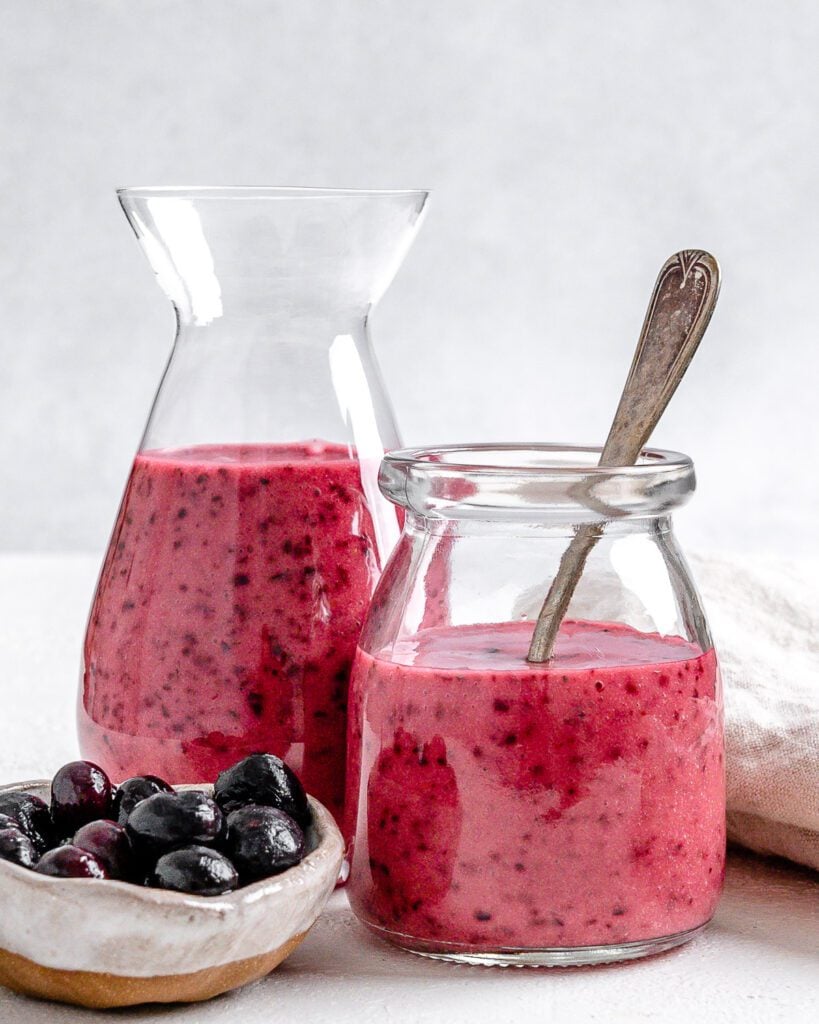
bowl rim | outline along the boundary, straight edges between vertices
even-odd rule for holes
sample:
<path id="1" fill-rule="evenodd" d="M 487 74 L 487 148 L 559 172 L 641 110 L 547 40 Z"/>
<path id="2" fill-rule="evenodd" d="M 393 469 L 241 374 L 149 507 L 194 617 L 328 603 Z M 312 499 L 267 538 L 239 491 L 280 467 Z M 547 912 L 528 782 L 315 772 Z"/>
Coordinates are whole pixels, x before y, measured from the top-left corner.
<path id="1" fill-rule="evenodd" d="M 0 858 L 0 887 L 18 881 L 55 892 L 55 888 L 80 886 L 90 894 L 102 891 L 108 893 L 117 892 L 130 899 L 149 906 L 176 907 L 187 910 L 211 911 L 222 917 L 227 909 L 270 898 L 300 888 L 305 877 L 323 868 L 328 859 L 338 859 L 340 867 L 343 857 L 344 843 L 339 829 L 333 817 L 324 805 L 308 794 L 313 819 L 308 831 L 314 834 L 314 846 L 301 862 L 279 874 L 258 881 L 219 896 L 203 896 L 144 886 L 118 879 L 64 878 L 47 875 Z M 0 795 L 13 791 L 23 791 L 42 798 L 42 791 L 48 792 L 52 780 L 34 780 L 0 785 Z M 196 790 L 212 793 L 214 785 L 202 783 L 173 786 L 177 791 Z"/>

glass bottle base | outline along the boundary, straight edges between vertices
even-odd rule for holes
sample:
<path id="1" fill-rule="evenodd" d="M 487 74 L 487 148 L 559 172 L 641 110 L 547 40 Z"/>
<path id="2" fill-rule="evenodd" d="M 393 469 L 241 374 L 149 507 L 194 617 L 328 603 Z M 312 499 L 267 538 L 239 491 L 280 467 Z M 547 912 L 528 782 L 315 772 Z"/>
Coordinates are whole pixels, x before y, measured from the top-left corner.
<path id="1" fill-rule="evenodd" d="M 612 963 L 636 959 L 664 952 L 687 942 L 708 927 L 706 922 L 697 927 L 670 935 L 621 944 L 571 947 L 555 947 L 538 949 L 502 948 L 495 950 L 482 950 L 472 947 L 442 942 L 428 943 L 369 924 L 367 926 L 373 933 L 406 951 L 426 958 L 469 965 L 488 966 L 570 967 Z"/>

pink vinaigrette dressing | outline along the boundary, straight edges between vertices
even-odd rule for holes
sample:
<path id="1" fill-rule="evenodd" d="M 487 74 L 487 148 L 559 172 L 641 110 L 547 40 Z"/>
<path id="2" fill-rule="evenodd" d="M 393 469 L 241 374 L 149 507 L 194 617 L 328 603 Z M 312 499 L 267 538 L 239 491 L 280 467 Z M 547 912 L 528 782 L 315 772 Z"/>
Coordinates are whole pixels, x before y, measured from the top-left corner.
<path id="1" fill-rule="evenodd" d="M 117 780 L 136 773 L 157 772 L 173 783 L 208 780 L 249 752 L 271 751 L 286 759 L 309 791 L 338 815 L 342 809 L 348 675 L 365 611 L 380 569 L 371 517 L 362 489 L 359 464 L 344 446 L 316 442 L 290 445 L 205 446 L 144 452 L 137 456 L 121 506 L 91 612 L 84 652 L 84 673 L 79 719 L 82 754 L 100 764 Z"/>
<path id="2" fill-rule="evenodd" d="M 413 948 L 446 949 L 447 944 L 478 950 L 620 944 L 687 931 L 709 920 L 721 889 L 725 852 L 723 747 L 716 657 L 681 639 L 641 633 L 625 626 L 578 621 L 563 623 L 554 659 L 544 668 L 525 662 L 532 623 L 431 628 L 375 657 L 359 649 L 353 675 L 349 729 L 348 822 L 355 822 L 357 801 L 363 802 L 353 848 L 349 894 L 357 915 L 396 940 L 411 936 Z"/>

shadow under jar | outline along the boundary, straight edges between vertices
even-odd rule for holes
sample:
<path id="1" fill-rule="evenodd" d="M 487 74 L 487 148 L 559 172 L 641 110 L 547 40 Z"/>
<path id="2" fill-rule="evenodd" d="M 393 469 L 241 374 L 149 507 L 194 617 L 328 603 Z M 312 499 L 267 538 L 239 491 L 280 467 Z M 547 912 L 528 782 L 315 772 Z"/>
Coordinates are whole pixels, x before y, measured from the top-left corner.
<path id="1" fill-rule="evenodd" d="M 600 963 L 643 956 L 684 943 L 710 920 L 721 890 L 726 852 L 722 700 L 717 661 L 695 586 L 673 534 L 670 513 L 690 497 L 695 483 L 692 462 L 682 454 L 647 449 L 633 468 L 598 468 L 599 448 L 486 445 L 402 451 L 386 456 L 379 481 L 385 495 L 405 510 L 404 531 L 373 598 L 354 662 L 348 728 L 347 827 L 351 858 L 350 899 L 356 915 L 374 932 L 412 952 L 469 963 L 551 965 Z M 584 523 L 603 524 L 547 664 L 525 660 L 540 605 L 575 528 Z"/>

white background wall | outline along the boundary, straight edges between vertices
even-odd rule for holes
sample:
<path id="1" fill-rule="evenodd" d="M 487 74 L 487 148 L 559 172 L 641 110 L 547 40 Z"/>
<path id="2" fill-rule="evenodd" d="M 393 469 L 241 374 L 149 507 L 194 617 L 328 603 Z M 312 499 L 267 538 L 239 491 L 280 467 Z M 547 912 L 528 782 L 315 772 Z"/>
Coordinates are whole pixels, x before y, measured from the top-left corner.
<path id="1" fill-rule="evenodd" d="M 407 442 L 489 439 L 601 440 L 620 388 L 656 272 L 665 257 L 681 247 L 710 247 L 724 266 L 723 298 L 699 356 L 654 440 L 695 456 L 701 490 L 681 519 L 685 536 L 701 546 L 816 552 L 819 355 L 819 5 L 813 0 L 585 0 L 267 0 L 0 0 L 0 443 L 0 548 L 101 550 L 172 336 L 172 316 L 113 198 L 121 184 L 201 183 L 430 187 L 434 192 L 426 224 L 374 321 L 382 364 Z"/>

